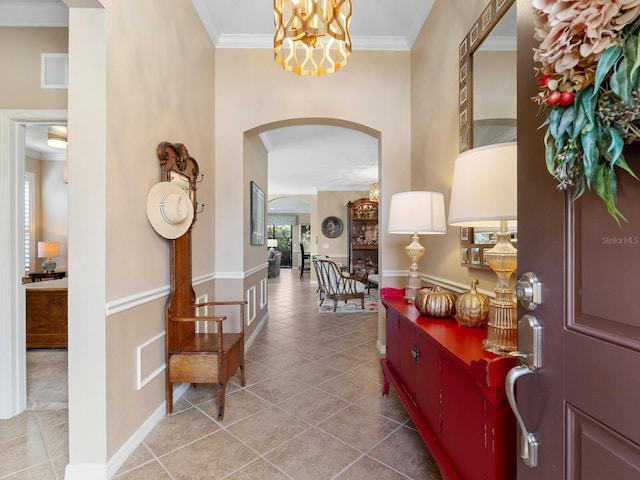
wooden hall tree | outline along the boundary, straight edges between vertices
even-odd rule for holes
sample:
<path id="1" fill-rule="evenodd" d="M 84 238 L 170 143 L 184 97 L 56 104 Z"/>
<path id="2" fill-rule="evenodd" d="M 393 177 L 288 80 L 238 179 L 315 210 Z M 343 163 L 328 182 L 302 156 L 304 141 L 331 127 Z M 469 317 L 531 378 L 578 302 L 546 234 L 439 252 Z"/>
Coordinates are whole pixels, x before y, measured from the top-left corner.
<path id="1" fill-rule="evenodd" d="M 173 383 L 191 383 L 194 387 L 199 383 L 216 383 L 220 385 L 219 402 L 219 419 L 224 417 L 225 392 L 227 381 L 240 367 L 240 382 L 244 386 L 244 301 L 218 301 L 195 303 L 196 297 L 192 282 L 191 231 L 197 216 L 196 186 L 198 181 L 199 169 L 196 160 L 191 157 L 184 145 L 164 142 L 157 148 L 161 166 L 161 181 L 175 183 L 187 192 L 193 211 L 193 219 L 186 232 L 178 237 L 170 240 L 170 291 L 165 310 L 166 344 L 165 356 L 166 366 L 166 404 L 167 414 L 171 414 L 173 406 Z M 223 321 L 228 317 L 215 314 L 215 309 L 230 308 L 234 306 L 239 308 L 241 332 L 223 333 Z M 211 322 L 203 332 L 196 328 L 196 322 Z"/>

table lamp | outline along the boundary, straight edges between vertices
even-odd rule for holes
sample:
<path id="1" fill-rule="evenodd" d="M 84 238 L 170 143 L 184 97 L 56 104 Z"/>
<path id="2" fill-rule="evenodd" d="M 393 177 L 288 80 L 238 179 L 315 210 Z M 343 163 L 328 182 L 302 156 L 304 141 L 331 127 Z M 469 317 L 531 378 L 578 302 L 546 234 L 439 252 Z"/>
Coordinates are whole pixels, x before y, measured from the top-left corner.
<path id="1" fill-rule="evenodd" d="M 468 150 L 458 156 L 455 163 L 449 211 L 449 224 L 453 226 L 500 228 L 496 235 L 496 245 L 484 252 L 488 265 L 494 270 L 499 280 L 494 290 L 495 298 L 490 301 L 487 337 L 483 343 L 483 348 L 488 351 L 504 355 L 517 350 L 517 305 L 513 297 L 513 291 L 509 284 L 509 280 L 517 265 L 517 251 L 512 244 L 508 224 L 517 219 L 517 150 L 516 143 L 501 143 Z"/>
<path id="2" fill-rule="evenodd" d="M 412 242 L 405 247 L 405 251 L 411 262 L 405 290 L 404 301 L 413 302 L 417 292 L 421 287 L 421 282 L 418 273 L 418 261 L 423 256 L 425 249 L 419 242 L 419 234 L 446 234 L 446 221 L 444 205 L 444 195 L 438 192 L 424 191 L 412 191 L 392 194 L 391 201 L 388 228 L 388 232 L 394 234 L 412 234 Z"/>
<path id="3" fill-rule="evenodd" d="M 51 257 L 59 256 L 59 242 L 38 242 L 38 258 L 46 258 L 45 262 L 42 263 L 42 268 L 45 273 L 53 273 L 56 267 L 56 263 L 52 261 Z"/>
<path id="4" fill-rule="evenodd" d="M 278 240 L 276 239 L 268 239 L 267 241 L 267 245 L 269 249 L 276 249 L 278 246 Z"/>

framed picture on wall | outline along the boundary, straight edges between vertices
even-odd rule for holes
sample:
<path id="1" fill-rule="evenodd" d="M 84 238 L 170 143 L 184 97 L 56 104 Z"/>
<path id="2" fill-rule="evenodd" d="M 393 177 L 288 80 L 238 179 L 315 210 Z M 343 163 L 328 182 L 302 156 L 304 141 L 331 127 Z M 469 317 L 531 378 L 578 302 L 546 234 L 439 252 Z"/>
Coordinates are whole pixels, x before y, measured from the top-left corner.
<path id="1" fill-rule="evenodd" d="M 334 216 L 330 216 L 325 218 L 322 223 L 322 232 L 326 237 L 331 238 L 335 238 L 339 237 L 342 233 L 343 229 L 343 223 L 339 218 Z"/>
<path id="2" fill-rule="evenodd" d="M 265 245 L 265 200 L 264 193 L 255 182 L 251 181 L 250 184 L 250 245 Z"/>

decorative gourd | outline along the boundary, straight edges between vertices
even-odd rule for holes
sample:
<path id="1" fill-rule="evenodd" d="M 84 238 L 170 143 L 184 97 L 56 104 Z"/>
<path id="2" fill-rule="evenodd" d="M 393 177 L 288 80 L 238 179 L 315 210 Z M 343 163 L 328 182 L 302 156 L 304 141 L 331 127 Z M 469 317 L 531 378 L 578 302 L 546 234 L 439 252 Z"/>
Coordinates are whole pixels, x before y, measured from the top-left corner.
<path id="1" fill-rule="evenodd" d="M 474 279 L 471 283 L 470 291 L 459 296 L 456 302 L 456 308 L 457 312 L 456 319 L 460 325 L 468 327 L 482 327 L 486 325 L 488 321 L 489 305 L 489 300 L 487 296 L 477 292 L 478 279 Z"/>
<path id="2" fill-rule="evenodd" d="M 432 289 L 425 288 L 418 291 L 414 300 L 414 304 L 421 315 L 430 317 L 441 318 L 450 318 L 454 316 L 456 309 L 455 305 L 457 296 L 452 292 L 441 289 L 437 286 Z"/>

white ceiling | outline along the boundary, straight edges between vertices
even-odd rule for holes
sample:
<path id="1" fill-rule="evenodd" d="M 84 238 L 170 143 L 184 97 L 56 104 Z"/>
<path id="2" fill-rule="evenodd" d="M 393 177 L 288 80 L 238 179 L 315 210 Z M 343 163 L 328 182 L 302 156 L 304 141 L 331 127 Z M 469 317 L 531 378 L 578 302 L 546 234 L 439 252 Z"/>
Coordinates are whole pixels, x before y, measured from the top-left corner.
<path id="1" fill-rule="evenodd" d="M 260 134 L 269 154 L 268 193 L 279 195 L 316 193 L 325 190 L 368 190 L 370 184 L 378 180 L 378 149 L 377 140 L 363 133 L 339 127 L 311 125 L 282 128 Z M 353 13 L 350 28 L 354 56 L 360 50 L 410 50 L 435 0 L 352 0 Z M 191 0 L 217 48 L 272 48 L 274 24 L 272 2 L 267 0 Z M 62 0 L 0 0 L 0 26 L 68 26 L 68 11 Z M 28 128 L 27 149 L 42 153 L 44 159 L 59 152 L 45 151 L 42 140 L 46 138 L 46 128 Z M 277 211 L 295 207 L 283 205 Z"/>

